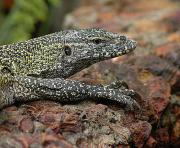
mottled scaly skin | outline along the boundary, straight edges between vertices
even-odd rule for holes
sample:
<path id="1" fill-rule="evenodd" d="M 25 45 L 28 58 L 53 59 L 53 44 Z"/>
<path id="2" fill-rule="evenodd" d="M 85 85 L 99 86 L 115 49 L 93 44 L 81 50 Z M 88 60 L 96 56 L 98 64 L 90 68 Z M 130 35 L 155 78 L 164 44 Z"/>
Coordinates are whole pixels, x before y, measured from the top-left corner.
<path id="1" fill-rule="evenodd" d="M 139 108 L 139 106 L 133 98 L 135 94 L 134 90 L 129 90 L 124 88 L 121 82 L 115 82 L 108 86 L 91 86 L 80 82 L 67 79 L 68 77 L 97 62 L 126 54 L 134 50 L 136 46 L 136 42 L 130 39 L 125 36 L 114 33 L 108 32 L 102 29 L 82 29 L 78 30 L 68 30 L 55 33 L 23 42 L 0 46 L 0 108 L 13 104 L 15 102 L 20 102 L 43 99 L 49 99 L 64 102 L 80 100 L 88 98 L 97 100 L 100 99 L 107 99 L 115 101 L 125 105 L 130 109 Z"/>

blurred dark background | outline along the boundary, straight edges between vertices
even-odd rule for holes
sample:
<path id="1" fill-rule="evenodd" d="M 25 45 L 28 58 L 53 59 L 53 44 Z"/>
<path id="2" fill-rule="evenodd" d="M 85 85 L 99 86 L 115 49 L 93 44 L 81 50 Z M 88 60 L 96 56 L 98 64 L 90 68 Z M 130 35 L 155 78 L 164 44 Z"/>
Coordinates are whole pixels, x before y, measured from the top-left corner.
<path id="1" fill-rule="evenodd" d="M 1 0 L 0 3 L 0 35 L 0 44 L 5 44 L 29 39 L 30 38 L 46 34 L 52 32 L 58 31 L 62 29 L 62 25 L 66 14 L 74 9 L 80 4 L 80 0 Z"/>

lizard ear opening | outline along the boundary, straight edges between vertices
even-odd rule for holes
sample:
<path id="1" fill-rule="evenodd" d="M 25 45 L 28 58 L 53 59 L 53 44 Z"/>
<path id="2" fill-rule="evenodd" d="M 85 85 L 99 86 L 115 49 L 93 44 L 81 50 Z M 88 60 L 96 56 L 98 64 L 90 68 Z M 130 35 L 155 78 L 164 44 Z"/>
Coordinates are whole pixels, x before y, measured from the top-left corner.
<path id="1" fill-rule="evenodd" d="M 70 46 L 65 45 L 64 47 L 64 51 L 67 56 L 70 56 L 72 54 L 72 50 Z"/>
<path id="2" fill-rule="evenodd" d="M 1 69 L 1 73 L 5 74 L 10 73 L 12 73 L 10 69 L 6 67 L 4 67 Z"/>

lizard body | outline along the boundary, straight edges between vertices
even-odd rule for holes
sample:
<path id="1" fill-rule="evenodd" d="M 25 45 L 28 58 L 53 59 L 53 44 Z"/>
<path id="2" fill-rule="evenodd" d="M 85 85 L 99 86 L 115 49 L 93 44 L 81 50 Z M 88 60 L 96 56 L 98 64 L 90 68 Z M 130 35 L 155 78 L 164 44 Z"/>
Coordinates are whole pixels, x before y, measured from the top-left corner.
<path id="1" fill-rule="evenodd" d="M 67 79 L 70 76 L 95 63 L 129 53 L 136 48 L 136 42 L 130 39 L 125 36 L 109 32 L 102 29 L 81 29 L 77 30 L 67 30 L 32 39 L 27 41 L 0 46 L 0 108 L 13 104 L 15 102 L 23 102 L 29 100 L 37 100 L 42 98 L 55 100 L 57 101 L 64 102 L 82 100 L 86 98 L 99 99 L 107 99 L 119 102 L 132 109 L 139 106 L 133 98 L 134 94 L 134 91 L 126 89 L 119 89 L 111 87 L 99 86 L 93 86 Z"/>

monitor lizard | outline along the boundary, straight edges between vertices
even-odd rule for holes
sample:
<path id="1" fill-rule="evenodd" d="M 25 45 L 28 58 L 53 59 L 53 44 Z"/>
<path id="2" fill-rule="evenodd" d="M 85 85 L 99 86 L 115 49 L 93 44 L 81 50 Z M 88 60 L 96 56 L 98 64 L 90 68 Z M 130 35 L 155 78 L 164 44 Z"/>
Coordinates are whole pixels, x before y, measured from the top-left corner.
<path id="1" fill-rule="evenodd" d="M 16 102 L 21 102 L 45 99 L 53 100 L 61 102 L 70 102 L 78 100 L 83 100 L 88 98 L 96 100 L 100 100 L 103 99 L 115 101 L 133 110 L 139 108 L 139 104 L 134 100 L 135 92 L 132 90 L 122 87 L 122 83 L 118 81 L 106 86 L 94 85 L 89 85 L 78 81 L 67 79 L 67 78 L 97 62 L 120 56 L 128 53 L 132 51 L 136 48 L 136 42 L 123 35 L 115 33 L 109 32 L 103 29 L 83 29 L 65 30 L 29 40 L 0 46 L 0 109 L 13 104 Z"/>

